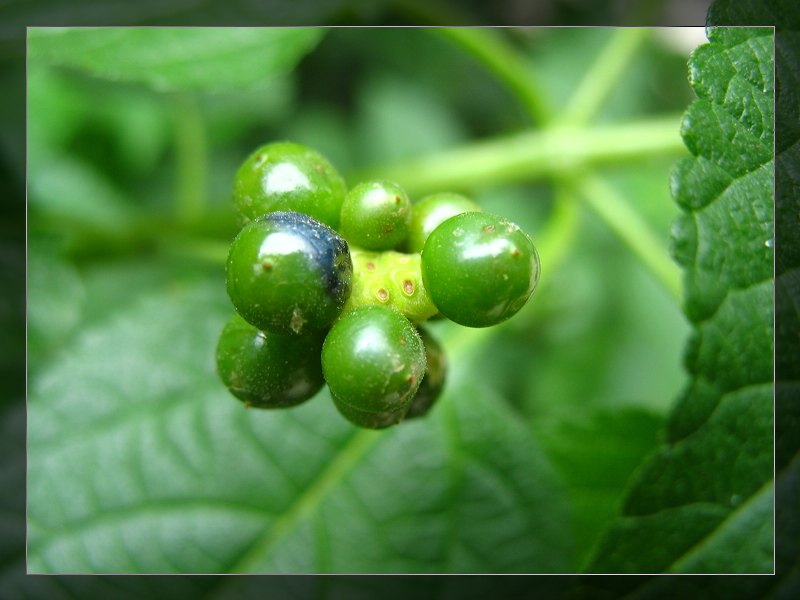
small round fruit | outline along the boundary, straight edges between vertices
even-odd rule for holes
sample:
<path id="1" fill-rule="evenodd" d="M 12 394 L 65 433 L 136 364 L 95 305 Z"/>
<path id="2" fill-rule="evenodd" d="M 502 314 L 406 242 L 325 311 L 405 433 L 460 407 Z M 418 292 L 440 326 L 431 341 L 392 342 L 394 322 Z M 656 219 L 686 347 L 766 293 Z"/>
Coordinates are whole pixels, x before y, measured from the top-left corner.
<path id="1" fill-rule="evenodd" d="M 318 392 L 324 384 L 320 359 L 323 336 L 284 336 L 260 331 L 235 314 L 225 326 L 219 339 L 216 352 L 217 371 L 223 382 L 234 396 L 249 406 L 259 408 L 281 408 L 294 406 L 308 400 Z"/>
<path id="2" fill-rule="evenodd" d="M 468 212 L 450 218 L 438 226 L 427 239 L 422 254 L 422 273 L 424 285 L 434 304 L 444 316 L 459 324 L 470 327 L 492 326 L 508 319 L 521 309 L 535 290 L 540 272 L 539 258 L 532 240 L 516 225 L 504 218 L 486 213 Z"/>
<path id="3" fill-rule="evenodd" d="M 261 330 L 274 333 L 302 335 L 325 329 L 338 317 L 350 293 L 352 277 L 352 263 L 347 243 L 333 229 L 306 215 L 295 212 L 274 212 L 259 217 L 247 224 L 238 234 L 231 245 L 227 262 L 227 292 L 236 310 L 247 322 Z"/>
<path id="4" fill-rule="evenodd" d="M 309 215 L 333 228 L 338 228 L 340 211 L 346 192 L 345 181 L 329 161 L 317 151 L 294 142 L 276 142 L 262 146 L 252 153 L 239 168 L 234 178 L 233 199 L 244 223 L 264 214 L 277 211 L 296 211 Z"/>
<path id="5" fill-rule="evenodd" d="M 379 429 L 398 423 L 402 420 L 425 372 L 426 360 L 423 342 L 414 326 L 398 311 L 379 305 L 361 306 L 346 313 L 333 325 L 324 342 L 322 352 L 323 373 L 337 409 L 349 420 L 358 426 Z"/>
<path id="6" fill-rule="evenodd" d="M 426 371 L 419 388 L 409 406 L 405 419 L 417 418 L 427 414 L 440 395 L 444 387 L 447 370 L 447 362 L 444 350 L 436 339 L 425 329 L 421 327 L 418 330 L 424 345 L 426 356 Z"/>
<path id="7" fill-rule="evenodd" d="M 408 251 L 414 253 L 421 252 L 430 233 L 440 224 L 452 216 L 466 212 L 480 212 L 480 206 L 468 198 L 460 194 L 449 192 L 443 192 L 427 196 L 412 206 L 412 216 L 407 243 Z"/>
<path id="8" fill-rule="evenodd" d="M 398 184 L 386 181 L 369 181 L 357 185 L 348 192 L 342 205 L 340 232 L 352 244 L 368 250 L 389 250 L 395 248 L 407 238 L 411 217 L 411 205 L 408 196 Z"/>

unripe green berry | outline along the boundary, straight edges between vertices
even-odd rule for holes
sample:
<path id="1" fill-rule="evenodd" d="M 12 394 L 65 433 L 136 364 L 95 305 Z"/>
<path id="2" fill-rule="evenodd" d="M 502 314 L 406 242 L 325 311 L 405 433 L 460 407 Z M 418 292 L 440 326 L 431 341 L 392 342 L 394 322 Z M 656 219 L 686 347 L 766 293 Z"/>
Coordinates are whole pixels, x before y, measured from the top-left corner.
<path id="1" fill-rule="evenodd" d="M 441 394 L 445 384 L 447 369 L 447 362 L 444 350 L 437 340 L 424 327 L 419 327 L 418 329 L 425 348 L 426 360 L 426 371 L 419 388 L 411 402 L 405 416 L 406 420 L 423 416 L 428 413 Z"/>
<path id="2" fill-rule="evenodd" d="M 367 250 L 390 250 L 398 247 L 407 238 L 411 217 L 411 203 L 405 192 L 398 184 L 386 181 L 368 181 L 357 185 L 349 191 L 342 205 L 340 232 L 351 244 Z"/>
<path id="3" fill-rule="evenodd" d="M 532 240 L 518 226 L 504 218 L 486 213 L 472 212 L 457 215 L 443 222 L 428 237 L 422 253 L 422 273 L 425 286 L 434 304 L 444 316 L 459 324 L 470 327 L 483 327 L 495 325 L 511 317 L 523 307 L 535 289 L 539 278 L 540 266 L 538 254 Z"/>
<path id="4" fill-rule="evenodd" d="M 353 265 L 353 275 L 352 292 L 342 312 L 346 312 L 356 307 L 373 304 L 382 305 L 396 309 L 414 323 L 420 323 L 435 315 L 437 311 L 424 287 L 421 274 L 420 254 L 406 254 L 393 251 L 375 252 L 360 250 L 351 250 Z"/>
<path id="5" fill-rule="evenodd" d="M 233 190 L 233 198 L 243 224 L 263 214 L 278 211 L 294 211 L 304 213 L 333 228 L 338 229 L 341 208 L 346 192 L 345 182 L 330 162 L 317 151 L 302 145 L 290 142 L 275 142 L 260 147 L 247 158 L 235 175 Z"/>
<path id="6" fill-rule="evenodd" d="M 327 334 L 322 351 L 322 369 L 336 407 L 347 419 L 359 426 L 370 428 L 383 428 L 401 422 L 425 372 L 426 360 L 423 342 L 414 326 L 397 311 L 383 306 L 371 305 L 357 308 L 342 315 Z"/>
<path id="7" fill-rule="evenodd" d="M 223 382 L 232 394 L 248 406 L 259 408 L 281 408 L 295 406 L 313 397 L 324 384 L 320 358 L 323 336 L 284 336 L 260 331 L 235 314 L 226 324 L 219 339 L 216 354 L 217 371 Z"/>
<path id="8" fill-rule="evenodd" d="M 480 206 L 465 196 L 450 192 L 443 192 L 426 196 L 412 206 L 412 217 L 406 246 L 409 252 L 421 252 L 430 233 L 440 224 L 452 216 L 466 212 L 477 212 L 481 210 Z"/>

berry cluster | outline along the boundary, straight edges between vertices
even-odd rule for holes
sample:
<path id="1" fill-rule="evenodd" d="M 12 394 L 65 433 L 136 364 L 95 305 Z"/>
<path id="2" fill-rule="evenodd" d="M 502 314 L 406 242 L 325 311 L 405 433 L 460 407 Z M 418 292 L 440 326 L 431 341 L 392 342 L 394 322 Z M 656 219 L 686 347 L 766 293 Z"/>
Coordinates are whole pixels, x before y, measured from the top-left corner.
<path id="1" fill-rule="evenodd" d="M 454 192 L 431 195 L 414 204 L 396 182 L 366 181 L 347 191 L 344 181 L 327 159 L 310 148 L 289 141 L 261 146 L 242 164 L 235 177 L 234 199 L 243 226 L 230 247 L 226 268 L 228 294 L 237 312 L 224 327 L 217 348 L 218 374 L 233 395 L 249 406 L 261 408 L 291 407 L 308 400 L 327 384 L 339 413 L 358 426 L 380 429 L 427 413 L 443 388 L 446 370 L 445 352 L 421 323 L 431 318 L 446 318 L 469 327 L 486 327 L 502 322 L 520 310 L 536 288 L 540 267 L 537 252 L 529 236 L 505 218 L 485 213 L 472 201 Z"/>

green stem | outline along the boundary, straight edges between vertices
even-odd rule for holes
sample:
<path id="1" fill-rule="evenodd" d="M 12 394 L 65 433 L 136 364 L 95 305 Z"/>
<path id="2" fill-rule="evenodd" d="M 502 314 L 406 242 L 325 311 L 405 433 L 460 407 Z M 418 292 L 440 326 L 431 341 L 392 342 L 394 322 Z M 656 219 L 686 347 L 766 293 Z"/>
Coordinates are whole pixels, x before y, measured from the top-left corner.
<path id="1" fill-rule="evenodd" d="M 681 301 L 681 287 L 680 272 L 677 266 L 671 259 L 666 251 L 664 242 L 658 239 L 652 232 L 636 211 L 632 209 L 622 196 L 600 177 L 593 175 L 586 175 L 579 178 L 575 186 L 576 190 L 582 197 L 585 203 L 610 227 L 656 277 L 663 286 L 676 300 Z"/>
<path id="2" fill-rule="evenodd" d="M 612 163 L 629 162 L 653 155 L 680 156 L 686 151 L 679 134 L 680 115 L 674 115 L 633 123 L 606 126 L 583 130 L 549 129 L 542 131 L 529 131 L 503 138 L 484 141 L 403 163 L 353 175 L 352 179 L 384 178 L 396 181 L 402 185 L 413 195 L 448 190 L 463 190 L 485 185 L 534 180 L 563 175 L 581 167 Z"/>
<path id="3" fill-rule="evenodd" d="M 538 123 L 543 124 L 550 120 L 550 110 L 541 92 L 543 88 L 538 82 L 532 69 L 513 48 L 506 43 L 505 39 L 492 30 L 481 28 L 438 28 L 433 30 L 444 38 L 449 40 L 468 52 L 482 64 L 517 97 L 528 114 Z"/>
<path id="4" fill-rule="evenodd" d="M 181 224 L 190 225 L 198 221 L 204 213 L 206 200 L 207 147 L 203 117 L 195 99 L 189 95 L 183 94 L 174 97 L 175 139 L 177 170 L 176 195 L 176 217 Z"/>
<path id="5" fill-rule="evenodd" d="M 564 112 L 559 118 L 559 122 L 578 127 L 588 122 L 600 109 L 603 103 L 622 77 L 630 63 L 649 35 L 651 30 L 644 28 L 625 28 L 615 30 L 609 42 L 595 60 L 579 84 Z"/>
<path id="6" fill-rule="evenodd" d="M 180 237 L 170 236 L 169 238 L 161 241 L 160 248 L 163 253 L 176 258 L 187 259 L 207 263 L 213 265 L 224 265 L 227 259 L 231 242 L 210 238 L 188 237 Z"/>

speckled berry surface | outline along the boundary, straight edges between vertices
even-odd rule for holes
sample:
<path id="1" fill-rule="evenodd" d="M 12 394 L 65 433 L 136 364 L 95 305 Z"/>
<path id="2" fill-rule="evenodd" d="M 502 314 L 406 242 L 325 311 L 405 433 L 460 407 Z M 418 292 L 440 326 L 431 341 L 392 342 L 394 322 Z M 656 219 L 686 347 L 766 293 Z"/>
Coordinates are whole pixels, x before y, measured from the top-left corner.
<path id="1" fill-rule="evenodd" d="M 273 333 L 302 335 L 325 329 L 338 317 L 350 293 L 352 278 L 352 263 L 347 243 L 331 228 L 306 215 L 295 212 L 277 212 L 261 216 L 244 226 L 231 245 L 226 268 L 228 294 L 237 312 L 247 321 L 259 329 Z"/>
<path id="2" fill-rule="evenodd" d="M 481 212 L 468 212 L 451 217 L 439 225 L 428 237 L 422 253 L 422 273 L 424 284 L 434 304 L 444 316 L 459 324 L 470 327 L 483 327 L 495 325 L 510 318 L 522 308 L 536 288 L 540 271 L 539 257 L 531 238 L 516 225 L 503 217 Z"/>
<path id="3" fill-rule="evenodd" d="M 481 210 L 479 205 L 467 197 L 460 194 L 449 192 L 441 192 L 424 197 L 412 206 L 412 215 L 406 247 L 409 252 L 416 253 L 421 252 L 430 233 L 440 224 L 452 216 L 466 212 L 477 212 Z"/>
<path id="4" fill-rule="evenodd" d="M 434 315 L 437 311 L 425 289 L 422 280 L 420 254 L 408 254 L 392 251 L 376 252 L 353 249 L 351 253 L 354 269 L 352 291 L 343 311 L 365 305 L 377 304 L 393 308 L 401 313 L 414 323 L 420 323 Z"/>
<path id="5" fill-rule="evenodd" d="M 278 211 L 295 211 L 307 214 L 335 229 L 339 226 L 340 211 L 346 192 L 346 186 L 342 177 L 328 160 L 315 150 L 294 142 L 274 142 L 260 147 L 247 158 L 235 175 L 233 189 L 233 199 L 243 224 L 263 214 Z"/>
<path id="6" fill-rule="evenodd" d="M 406 193 L 398 184 L 387 181 L 366 181 L 355 186 L 348 193 L 342 205 L 340 231 L 347 240 L 354 245 L 367 250 L 388 250 L 396 248 L 406 240 L 411 220 L 411 203 Z"/>
<path id="7" fill-rule="evenodd" d="M 361 427 L 382 428 L 399 422 L 403 419 L 412 398 L 419 386 L 426 369 L 426 359 L 423 340 L 409 320 L 393 309 L 378 305 L 358 307 L 342 315 L 327 334 L 322 351 L 322 369 L 336 406 L 344 416 Z"/>
<path id="8" fill-rule="evenodd" d="M 217 370 L 220 378 L 233 395 L 248 406 L 256 408 L 282 408 L 294 406 L 306 401 L 316 394 L 324 384 L 320 356 L 324 336 L 320 334 L 313 336 L 286 336 L 262 332 L 235 314 L 226 324 L 219 339 L 216 351 Z"/>

